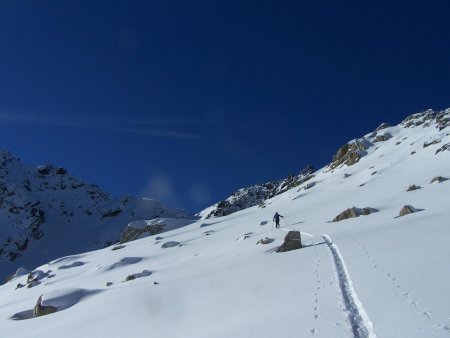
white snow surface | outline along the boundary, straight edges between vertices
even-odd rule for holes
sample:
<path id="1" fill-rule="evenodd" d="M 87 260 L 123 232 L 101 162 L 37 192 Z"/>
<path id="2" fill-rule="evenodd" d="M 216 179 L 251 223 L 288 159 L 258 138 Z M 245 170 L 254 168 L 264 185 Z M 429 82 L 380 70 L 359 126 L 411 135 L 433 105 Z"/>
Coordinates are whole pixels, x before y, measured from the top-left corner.
<path id="1" fill-rule="evenodd" d="M 312 189 L 295 188 L 268 201 L 266 208 L 254 207 L 223 217 L 198 221 L 164 233 L 130 242 L 123 245 L 61 258 L 36 268 L 42 278 L 36 286 L 15 289 L 18 283 L 26 284 L 27 275 L 19 275 L 12 281 L 0 287 L 0 337 L 99 337 L 181 337 L 185 338 L 316 337 L 450 337 L 450 210 L 449 206 L 450 180 L 429 184 L 434 176 L 450 177 L 450 151 L 434 152 L 450 141 L 450 127 L 439 130 L 432 124 L 407 128 L 399 125 L 380 131 L 392 135 L 386 142 L 373 142 L 372 133 L 364 137 L 371 145 L 358 163 L 349 167 L 345 165 L 332 171 L 325 167 L 317 172 Z M 289 230 L 301 230 L 304 248 L 283 253 L 275 253 Z M 377 209 L 375 213 L 334 223 L 329 221 L 351 206 Z M 43 304 L 56 306 L 59 312 L 38 318 L 30 318 L 30 312 L 42 294 Z M 284 216 L 281 229 L 273 228 L 272 218 L 276 210 Z M 412 205 L 418 212 L 401 217 L 397 217 L 403 205 Z M 266 237 L 276 240 L 265 245 L 255 243 Z M 177 246 L 162 248 L 165 242 L 179 242 Z M 424 143 L 437 139 L 442 142 L 425 147 Z M 406 192 L 412 184 L 422 187 L 417 190 Z M 134 279 L 126 281 L 131 274 Z"/>

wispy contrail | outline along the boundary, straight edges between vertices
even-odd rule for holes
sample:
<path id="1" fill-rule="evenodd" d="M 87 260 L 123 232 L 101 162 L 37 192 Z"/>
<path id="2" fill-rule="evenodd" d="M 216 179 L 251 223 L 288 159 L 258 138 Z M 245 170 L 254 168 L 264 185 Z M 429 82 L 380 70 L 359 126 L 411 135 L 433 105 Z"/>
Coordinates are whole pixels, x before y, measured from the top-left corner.
<path id="1" fill-rule="evenodd" d="M 37 117 L 29 115 L 22 115 L 7 113 L 0 113 L 0 123 L 20 123 L 56 127 L 64 127 L 86 129 L 93 129 L 106 130 L 155 137 L 159 137 L 185 139 L 201 139 L 203 138 L 195 134 L 166 129 L 151 127 L 151 124 L 146 121 L 144 126 L 142 123 L 131 123 L 127 122 L 119 124 L 120 123 L 108 124 L 100 123 L 95 121 L 85 122 L 71 121 L 66 119 L 62 119 L 58 117 Z M 164 125 L 168 126 L 173 125 L 182 125 L 182 122 L 166 121 L 160 120 L 152 125 Z"/>

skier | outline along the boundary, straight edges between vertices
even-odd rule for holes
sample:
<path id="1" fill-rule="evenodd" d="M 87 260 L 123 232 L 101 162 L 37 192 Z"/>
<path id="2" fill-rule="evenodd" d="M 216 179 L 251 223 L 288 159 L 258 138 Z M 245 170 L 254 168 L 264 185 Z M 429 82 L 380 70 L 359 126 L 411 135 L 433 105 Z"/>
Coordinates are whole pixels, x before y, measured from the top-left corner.
<path id="1" fill-rule="evenodd" d="M 277 228 L 281 227 L 280 226 L 280 217 L 284 218 L 285 217 L 281 215 L 277 212 L 276 212 L 273 218 L 273 221 L 275 221 L 276 227 Z"/>

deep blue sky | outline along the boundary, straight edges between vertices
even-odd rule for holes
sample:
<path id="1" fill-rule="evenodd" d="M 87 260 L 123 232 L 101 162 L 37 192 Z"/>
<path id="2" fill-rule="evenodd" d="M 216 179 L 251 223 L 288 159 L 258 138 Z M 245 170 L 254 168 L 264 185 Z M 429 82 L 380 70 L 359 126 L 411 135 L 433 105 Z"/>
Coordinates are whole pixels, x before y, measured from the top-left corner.
<path id="1" fill-rule="evenodd" d="M 429 108 L 442 109 L 450 106 L 450 1 L 263 1 L 110 1 L 34 1 L 6 0 L 0 2 L 0 147 L 9 150 L 29 164 L 52 163 L 66 168 L 81 179 L 97 184 L 117 197 L 125 193 L 158 197 L 172 205 L 196 211 L 225 197 L 238 188 L 285 177 L 311 164 L 318 168 L 328 163 L 336 149 L 347 141 L 371 131 L 382 122 L 398 123 L 407 115 Z"/>

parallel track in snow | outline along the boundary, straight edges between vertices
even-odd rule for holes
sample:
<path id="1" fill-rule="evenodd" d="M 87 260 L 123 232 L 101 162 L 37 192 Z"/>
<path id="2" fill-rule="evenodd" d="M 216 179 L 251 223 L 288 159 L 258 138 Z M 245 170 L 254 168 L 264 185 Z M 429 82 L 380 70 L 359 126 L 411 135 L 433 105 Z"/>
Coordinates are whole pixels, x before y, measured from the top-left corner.
<path id="1" fill-rule="evenodd" d="M 358 297 L 347 269 L 343 258 L 336 244 L 335 245 L 327 234 L 322 236 L 326 242 L 331 252 L 334 261 L 339 283 L 339 285 L 352 329 L 355 338 L 376 338 L 373 328 L 373 325 L 364 309 L 362 304 Z"/>

